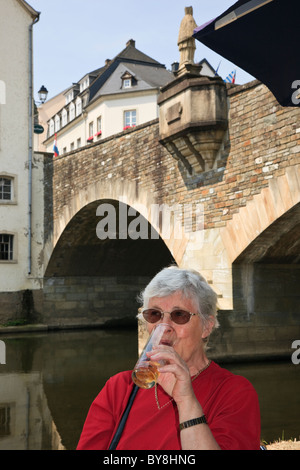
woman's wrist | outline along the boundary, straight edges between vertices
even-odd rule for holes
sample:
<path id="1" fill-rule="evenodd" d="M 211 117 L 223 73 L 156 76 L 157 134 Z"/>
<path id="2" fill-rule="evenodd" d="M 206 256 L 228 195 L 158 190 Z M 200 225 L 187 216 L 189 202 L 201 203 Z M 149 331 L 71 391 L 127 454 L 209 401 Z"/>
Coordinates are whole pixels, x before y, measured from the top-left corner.
<path id="1" fill-rule="evenodd" d="M 182 422 L 202 416 L 204 413 L 202 408 L 199 402 L 195 396 L 190 398 L 185 397 L 182 401 L 176 402 L 178 411 L 179 419 L 180 422 Z"/>

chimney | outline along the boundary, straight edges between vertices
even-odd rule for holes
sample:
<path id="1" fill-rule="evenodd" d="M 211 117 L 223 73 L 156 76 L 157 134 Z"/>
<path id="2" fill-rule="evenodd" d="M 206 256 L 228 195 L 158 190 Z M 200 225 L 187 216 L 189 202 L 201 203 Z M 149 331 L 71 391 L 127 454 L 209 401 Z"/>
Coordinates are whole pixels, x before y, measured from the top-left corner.
<path id="1" fill-rule="evenodd" d="M 107 66 L 111 61 L 111 59 L 106 59 L 105 62 L 105 66 Z"/>
<path id="2" fill-rule="evenodd" d="M 173 62 L 171 65 L 171 71 L 174 73 L 178 71 L 179 67 L 179 62 Z"/>
<path id="3" fill-rule="evenodd" d="M 135 47 L 135 40 L 131 39 L 128 41 L 127 40 L 126 47 L 127 47 L 131 45 L 131 46 Z"/>

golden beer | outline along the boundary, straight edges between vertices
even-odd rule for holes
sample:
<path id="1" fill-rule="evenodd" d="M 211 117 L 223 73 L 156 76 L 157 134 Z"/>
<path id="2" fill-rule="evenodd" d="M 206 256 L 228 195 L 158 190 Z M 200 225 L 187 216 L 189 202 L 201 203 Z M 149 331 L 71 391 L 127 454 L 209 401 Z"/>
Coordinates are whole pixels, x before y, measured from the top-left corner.
<path id="1" fill-rule="evenodd" d="M 158 366 L 161 365 L 157 362 L 151 361 L 141 361 L 132 372 L 132 378 L 135 384 L 140 388 L 149 389 L 153 387 L 157 381 L 159 374 Z"/>
<path id="2" fill-rule="evenodd" d="M 176 333 L 171 325 L 163 323 L 159 323 L 152 331 L 148 340 L 132 372 L 132 380 L 139 388 L 149 389 L 153 387 L 157 381 L 160 372 L 158 371 L 159 366 L 166 364 L 166 360 L 152 361 L 148 358 L 148 354 L 155 347 L 160 345 L 172 347 L 176 339 Z"/>

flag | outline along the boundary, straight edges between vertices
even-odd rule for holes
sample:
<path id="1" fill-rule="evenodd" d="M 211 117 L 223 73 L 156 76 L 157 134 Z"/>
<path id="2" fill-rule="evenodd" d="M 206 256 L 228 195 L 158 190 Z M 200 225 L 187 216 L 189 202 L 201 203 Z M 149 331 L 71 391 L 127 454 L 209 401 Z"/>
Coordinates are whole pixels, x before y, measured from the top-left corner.
<path id="1" fill-rule="evenodd" d="M 60 156 L 59 155 L 59 153 L 57 145 L 57 136 L 55 133 L 54 147 L 53 145 L 54 157 Z"/>
<path id="2" fill-rule="evenodd" d="M 236 79 L 236 70 L 233 71 L 228 75 L 224 81 L 225 82 L 234 84 Z"/>

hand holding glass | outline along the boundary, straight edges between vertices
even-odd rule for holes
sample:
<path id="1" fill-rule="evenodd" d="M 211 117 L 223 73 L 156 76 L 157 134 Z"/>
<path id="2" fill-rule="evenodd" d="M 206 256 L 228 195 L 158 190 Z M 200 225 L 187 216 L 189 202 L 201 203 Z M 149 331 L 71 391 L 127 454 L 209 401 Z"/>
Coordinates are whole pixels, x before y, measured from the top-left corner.
<path id="1" fill-rule="evenodd" d="M 156 346 L 161 345 L 173 346 L 176 339 L 176 332 L 171 325 L 164 323 L 159 323 L 153 330 L 133 370 L 132 377 L 135 384 L 141 388 L 148 389 L 153 387 L 157 381 L 159 374 L 159 366 L 165 363 L 162 361 L 151 361 L 146 354 Z"/>

